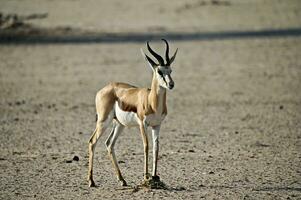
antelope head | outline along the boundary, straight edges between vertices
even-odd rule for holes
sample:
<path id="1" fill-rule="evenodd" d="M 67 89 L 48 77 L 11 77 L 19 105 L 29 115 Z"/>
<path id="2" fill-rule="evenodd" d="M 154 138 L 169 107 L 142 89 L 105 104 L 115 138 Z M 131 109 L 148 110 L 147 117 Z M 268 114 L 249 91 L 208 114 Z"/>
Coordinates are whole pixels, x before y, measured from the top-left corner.
<path id="1" fill-rule="evenodd" d="M 166 60 L 164 63 L 164 59 L 153 50 L 151 48 L 149 44 L 149 42 L 147 42 L 147 48 L 150 53 L 157 59 L 158 63 L 152 60 L 149 56 L 144 53 L 142 49 L 141 50 L 143 56 L 153 71 L 154 75 L 158 82 L 161 87 L 171 90 L 174 88 L 174 82 L 172 79 L 171 74 L 172 70 L 171 69 L 171 65 L 175 58 L 178 50 L 177 48 L 174 54 L 170 59 L 169 54 L 169 46 L 168 42 L 164 39 L 162 39 L 165 43 L 166 44 L 165 59 Z"/>

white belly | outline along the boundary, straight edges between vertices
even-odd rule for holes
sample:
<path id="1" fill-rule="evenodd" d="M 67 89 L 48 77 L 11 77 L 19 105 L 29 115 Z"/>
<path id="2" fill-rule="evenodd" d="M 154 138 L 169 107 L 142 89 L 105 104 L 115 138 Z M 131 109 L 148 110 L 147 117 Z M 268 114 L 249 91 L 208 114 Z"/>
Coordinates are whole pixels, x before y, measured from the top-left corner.
<path id="1" fill-rule="evenodd" d="M 128 112 L 124 111 L 119 107 L 117 101 L 115 104 L 115 111 L 117 120 L 123 125 L 126 126 L 138 126 L 139 124 L 139 119 L 136 113 L 132 112 Z"/>
<path id="2" fill-rule="evenodd" d="M 131 112 L 123 111 L 119 106 L 117 102 L 115 104 L 115 111 L 117 120 L 123 125 L 129 127 L 134 126 L 138 126 L 140 122 L 140 121 L 136 113 L 135 112 Z M 161 124 L 161 123 L 164 119 L 166 115 L 163 115 L 155 113 L 154 114 L 150 114 L 145 117 L 143 122 L 148 126 L 156 126 Z"/>

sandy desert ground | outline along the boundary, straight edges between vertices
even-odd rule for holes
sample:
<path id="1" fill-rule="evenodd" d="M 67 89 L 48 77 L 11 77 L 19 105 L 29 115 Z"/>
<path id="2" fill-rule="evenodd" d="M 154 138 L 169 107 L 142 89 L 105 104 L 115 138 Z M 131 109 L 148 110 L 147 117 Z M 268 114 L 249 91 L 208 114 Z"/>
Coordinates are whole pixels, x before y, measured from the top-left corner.
<path id="1" fill-rule="evenodd" d="M 299 0 L 280 1 L 275 0 L 187 1 L 132 1 L 36 0 L 10 1 L 0 0 L 0 11 L 3 15 L 14 14 L 25 16 L 36 14 L 46 14 L 46 18 L 29 20 L 19 27 L 2 27 L 0 33 L 0 199 L 290 199 L 301 199 L 301 13 L 301 4 Z M 154 48 L 163 53 L 164 47 L 161 36 L 170 41 L 172 51 L 179 47 L 179 52 L 173 67 L 175 90 L 168 92 L 168 115 L 161 128 L 159 171 L 161 179 L 166 185 L 167 189 L 136 189 L 143 179 L 143 144 L 137 128 L 126 129 L 117 141 L 116 152 L 120 166 L 129 187 L 119 186 L 105 148 L 104 142 L 108 133 L 100 139 L 96 151 L 94 170 L 94 179 L 99 187 L 89 188 L 87 182 L 88 140 L 95 126 L 95 111 L 94 100 L 96 92 L 109 82 L 114 81 L 126 82 L 142 87 L 150 87 L 151 71 L 141 56 L 140 47 L 145 48 L 145 41 L 150 40 Z M 72 160 L 77 155 L 80 161 Z"/>

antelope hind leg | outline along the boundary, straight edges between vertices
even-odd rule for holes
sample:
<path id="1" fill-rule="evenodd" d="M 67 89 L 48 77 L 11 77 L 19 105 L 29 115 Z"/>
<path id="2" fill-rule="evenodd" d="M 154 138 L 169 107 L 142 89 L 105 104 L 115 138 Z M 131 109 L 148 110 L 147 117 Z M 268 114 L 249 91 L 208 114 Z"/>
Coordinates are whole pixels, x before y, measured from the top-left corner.
<path id="1" fill-rule="evenodd" d="M 123 177 L 119 168 L 115 153 L 114 147 L 117 139 L 121 132 L 123 131 L 124 127 L 124 126 L 117 122 L 116 121 L 115 125 L 108 138 L 106 141 L 106 145 L 109 157 L 110 157 L 112 163 L 116 173 L 117 178 L 121 185 L 122 186 L 127 186 L 127 184 Z"/>

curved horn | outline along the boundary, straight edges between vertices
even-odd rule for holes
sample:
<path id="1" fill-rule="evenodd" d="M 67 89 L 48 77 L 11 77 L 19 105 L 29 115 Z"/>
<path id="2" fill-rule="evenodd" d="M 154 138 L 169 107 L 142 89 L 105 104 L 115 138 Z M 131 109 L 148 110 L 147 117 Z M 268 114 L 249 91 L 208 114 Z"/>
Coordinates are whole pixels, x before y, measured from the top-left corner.
<path id="1" fill-rule="evenodd" d="M 147 47 L 149 51 L 158 61 L 161 66 L 165 65 L 164 64 L 164 61 L 162 57 L 153 51 L 149 45 L 149 43 L 147 40 Z"/>
<path id="2" fill-rule="evenodd" d="M 178 50 L 178 48 L 177 48 L 174 54 L 170 60 L 170 64 L 169 62 L 170 65 L 174 60 L 177 54 Z"/>
<path id="3" fill-rule="evenodd" d="M 166 50 L 165 54 L 167 66 L 168 65 L 170 64 L 169 53 L 169 47 L 168 43 L 165 39 L 161 39 L 165 42 L 166 46 Z"/>
<path id="4" fill-rule="evenodd" d="M 142 54 L 145 59 L 150 65 L 152 68 L 156 66 L 157 66 L 159 65 L 155 63 L 149 56 L 144 53 L 142 49 L 140 49 Z"/>

